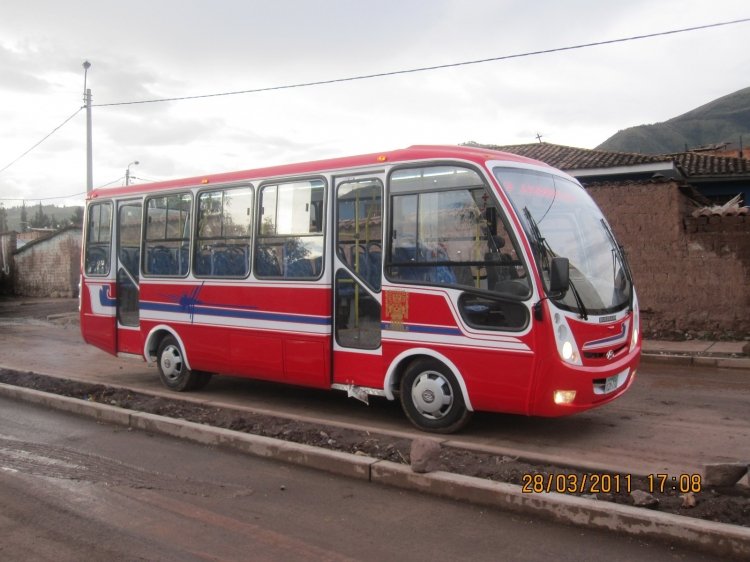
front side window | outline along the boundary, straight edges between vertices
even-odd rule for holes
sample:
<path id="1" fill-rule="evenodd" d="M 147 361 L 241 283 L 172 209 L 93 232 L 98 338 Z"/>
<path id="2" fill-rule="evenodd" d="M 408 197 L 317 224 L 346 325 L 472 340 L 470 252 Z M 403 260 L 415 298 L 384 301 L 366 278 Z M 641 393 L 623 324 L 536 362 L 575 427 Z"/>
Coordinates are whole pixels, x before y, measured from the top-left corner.
<path id="1" fill-rule="evenodd" d="M 225 189 L 200 193 L 198 197 L 198 222 L 194 261 L 194 272 L 197 277 L 245 277 L 249 274 L 253 213 L 253 189 L 249 187 Z"/>
<path id="2" fill-rule="evenodd" d="M 531 285 L 524 259 L 504 213 L 484 181 L 475 171 L 457 166 L 434 166 L 423 168 L 398 170 L 391 175 L 391 223 L 389 253 L 385 269 L 388 276 L 394 282 L 427 284 L 453 287 L 466 291 L 458 298 L 458 307 L 464 319 L 470 326 L 483 329 L 521 330 L 528 324 L 528 307 L 523 302 L 531 296 Z"/>
<path id="3" fill-rule="evenodd" d="M 632 281 L 623 251 L 617 244 L 610 228 L 596 204 L 580 185 L 562 176 L 540 171 L 496 166 L 493 172 L 512 202 L 529 237 L 544 281 L 548 286 L 551 258 L 558 256 L 568 258 L 570 266 L 570 289 L 563 295 L 550 295 L 551 299 L 564 309 L 587 314 L 607 314 L 624 309 L 632 297 Z"/>
<path id="4" fill-rule="evenodd" d="M 144 274 L 155 276 L 184 276 L 188 274 L 192 196 L 186 193 L 148 198 L 146 204 L 144 250 L 142 254 L 142 266 Z"/>
<path id="5" fill-rule="evenodd" d="M 110 202 L 90 204 L 89 208 L 86 241 L 85 262 L 85 272 L 89 275 L 108 275 L 110 268 L 112 213 L 112 206 Z"/>
<path id="6" fill-rule="evenodd" d="M 467 175 L 465 188 L 455 185 L 443 190 L 393 195 L 391 200 L 392 212 L 390 257 L 386 273 L 394 280 L 457 286 L 500 293 L 516 300 L 527 298 L 530 294 L 530 284 L 518 246 L 508 227 L 503 213 L 486 187 L 474 184 L 482 181 L 475 175 Z M 401 175 L 413 174 L 414 170 L 402 170 Z M 395 172 L 391 185 L 396 184 L 399 178 Z"/>
<path id="7" fill-rule="evenodd" d="M 260 215 L 255 255 L 255 274 L 259 277 L 301 279 L 316 279 L 321 275 L 323 259 L 323 231 L 324 181 L 317 179 L 263 185 L 259 193 Z"/>

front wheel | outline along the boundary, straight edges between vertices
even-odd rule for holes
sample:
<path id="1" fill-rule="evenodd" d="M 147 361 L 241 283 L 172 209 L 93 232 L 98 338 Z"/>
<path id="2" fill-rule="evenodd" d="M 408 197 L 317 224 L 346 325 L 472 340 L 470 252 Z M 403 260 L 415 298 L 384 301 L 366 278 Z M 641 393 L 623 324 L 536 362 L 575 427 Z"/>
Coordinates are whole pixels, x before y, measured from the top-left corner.
<path id="1" fill-rule="evenodd" d="M 401 381 L 400 390 L 402 408 L 410 421 L 418 428 L 425 431 L 440 433 L 451 433 L 459 430 L 467 424 L 472 414 L 467 408 L 460 387 L 454 375 L 445 365 L 431 358 L 415 360 L 407 369 Z"/>
<path id="2" fill-rule="evenodd" d="M 173 336 L 169 335 L 162 339 L 157 351 L 157 363 L 161 381 L 167 388 L 181 392 L 201 389 L 207 384 L 211 377 L 210 373 L 206 373 L 198 371 L 193 371 L 188 368 L 184 358 L 184 353 L 178 341 Z"/>

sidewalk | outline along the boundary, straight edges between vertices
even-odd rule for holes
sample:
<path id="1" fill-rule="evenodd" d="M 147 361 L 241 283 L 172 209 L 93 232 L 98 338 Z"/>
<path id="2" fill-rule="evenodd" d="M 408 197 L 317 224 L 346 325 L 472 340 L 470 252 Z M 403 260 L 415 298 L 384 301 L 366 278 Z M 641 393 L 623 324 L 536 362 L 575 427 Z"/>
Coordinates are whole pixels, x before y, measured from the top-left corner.
<path id="1" fill-rule="evenodd" d="M 746 369 L 750 371 L 750 356 L 744 352 L 744 348 L 750 342 L 740 341 L 722 341 L 718 342 L 701 340 L 671 341 L 643 340 L 642 361 L 647 362 L 656 362 L 689 365 L 687 364 L 726 368 Z"/>

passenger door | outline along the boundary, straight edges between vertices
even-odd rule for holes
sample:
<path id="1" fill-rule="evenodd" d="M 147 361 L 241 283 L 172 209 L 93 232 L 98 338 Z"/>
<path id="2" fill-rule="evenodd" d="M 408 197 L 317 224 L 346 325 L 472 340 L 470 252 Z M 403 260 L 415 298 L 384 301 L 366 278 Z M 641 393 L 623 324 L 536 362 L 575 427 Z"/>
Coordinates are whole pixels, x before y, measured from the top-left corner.
<path id="1" fill-rule="evenodd" d="M 117 248 L 116 273 L 117 351 L 124 353 L 141 354 L 143 350 L 142 340 L 140 332 L 139 311 L 140 291 L 139 282 L 142 214 L 142 201 L 123 201 L 118 204 L 117 229 Z"/>
<path id="2" fill-rule="evenodd" d="M 383 172 L 375 172 L 356 176 L 336 178 L 334 182 L 335 214 L 333 263 L 334 267 L 333 287 L 334 291 L 333 306 L 333 384 L 381 388 L 384 380 L 381 340 L 381 303 L 383 228 Z"/>
<path id="3" fill-rule="evenodd" d="M 86 234 L 84 256 L 82 267 L 81 322 L 81 333 L 85 341 L 111 354 L 116 354 L 116 303 L 115 268 L 112 264 L 112 248 L 113 206 L 112 201 L 97 201 L 89 204 L 86 213 Z"/>

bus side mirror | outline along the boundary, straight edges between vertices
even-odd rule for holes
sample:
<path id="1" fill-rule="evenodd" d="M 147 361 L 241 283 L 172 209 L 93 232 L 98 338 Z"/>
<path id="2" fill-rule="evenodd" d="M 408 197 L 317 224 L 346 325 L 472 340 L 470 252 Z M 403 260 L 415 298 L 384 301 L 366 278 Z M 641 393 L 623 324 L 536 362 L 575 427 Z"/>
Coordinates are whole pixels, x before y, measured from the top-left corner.
<path id="1" fill-rule="evenodd" d="M 569 285 L 569 259 L 562 257 L 553 257 L 551 261 L 550 276 L 550 293 L 557 295 L 564 296 L 568 289 Z"/>

